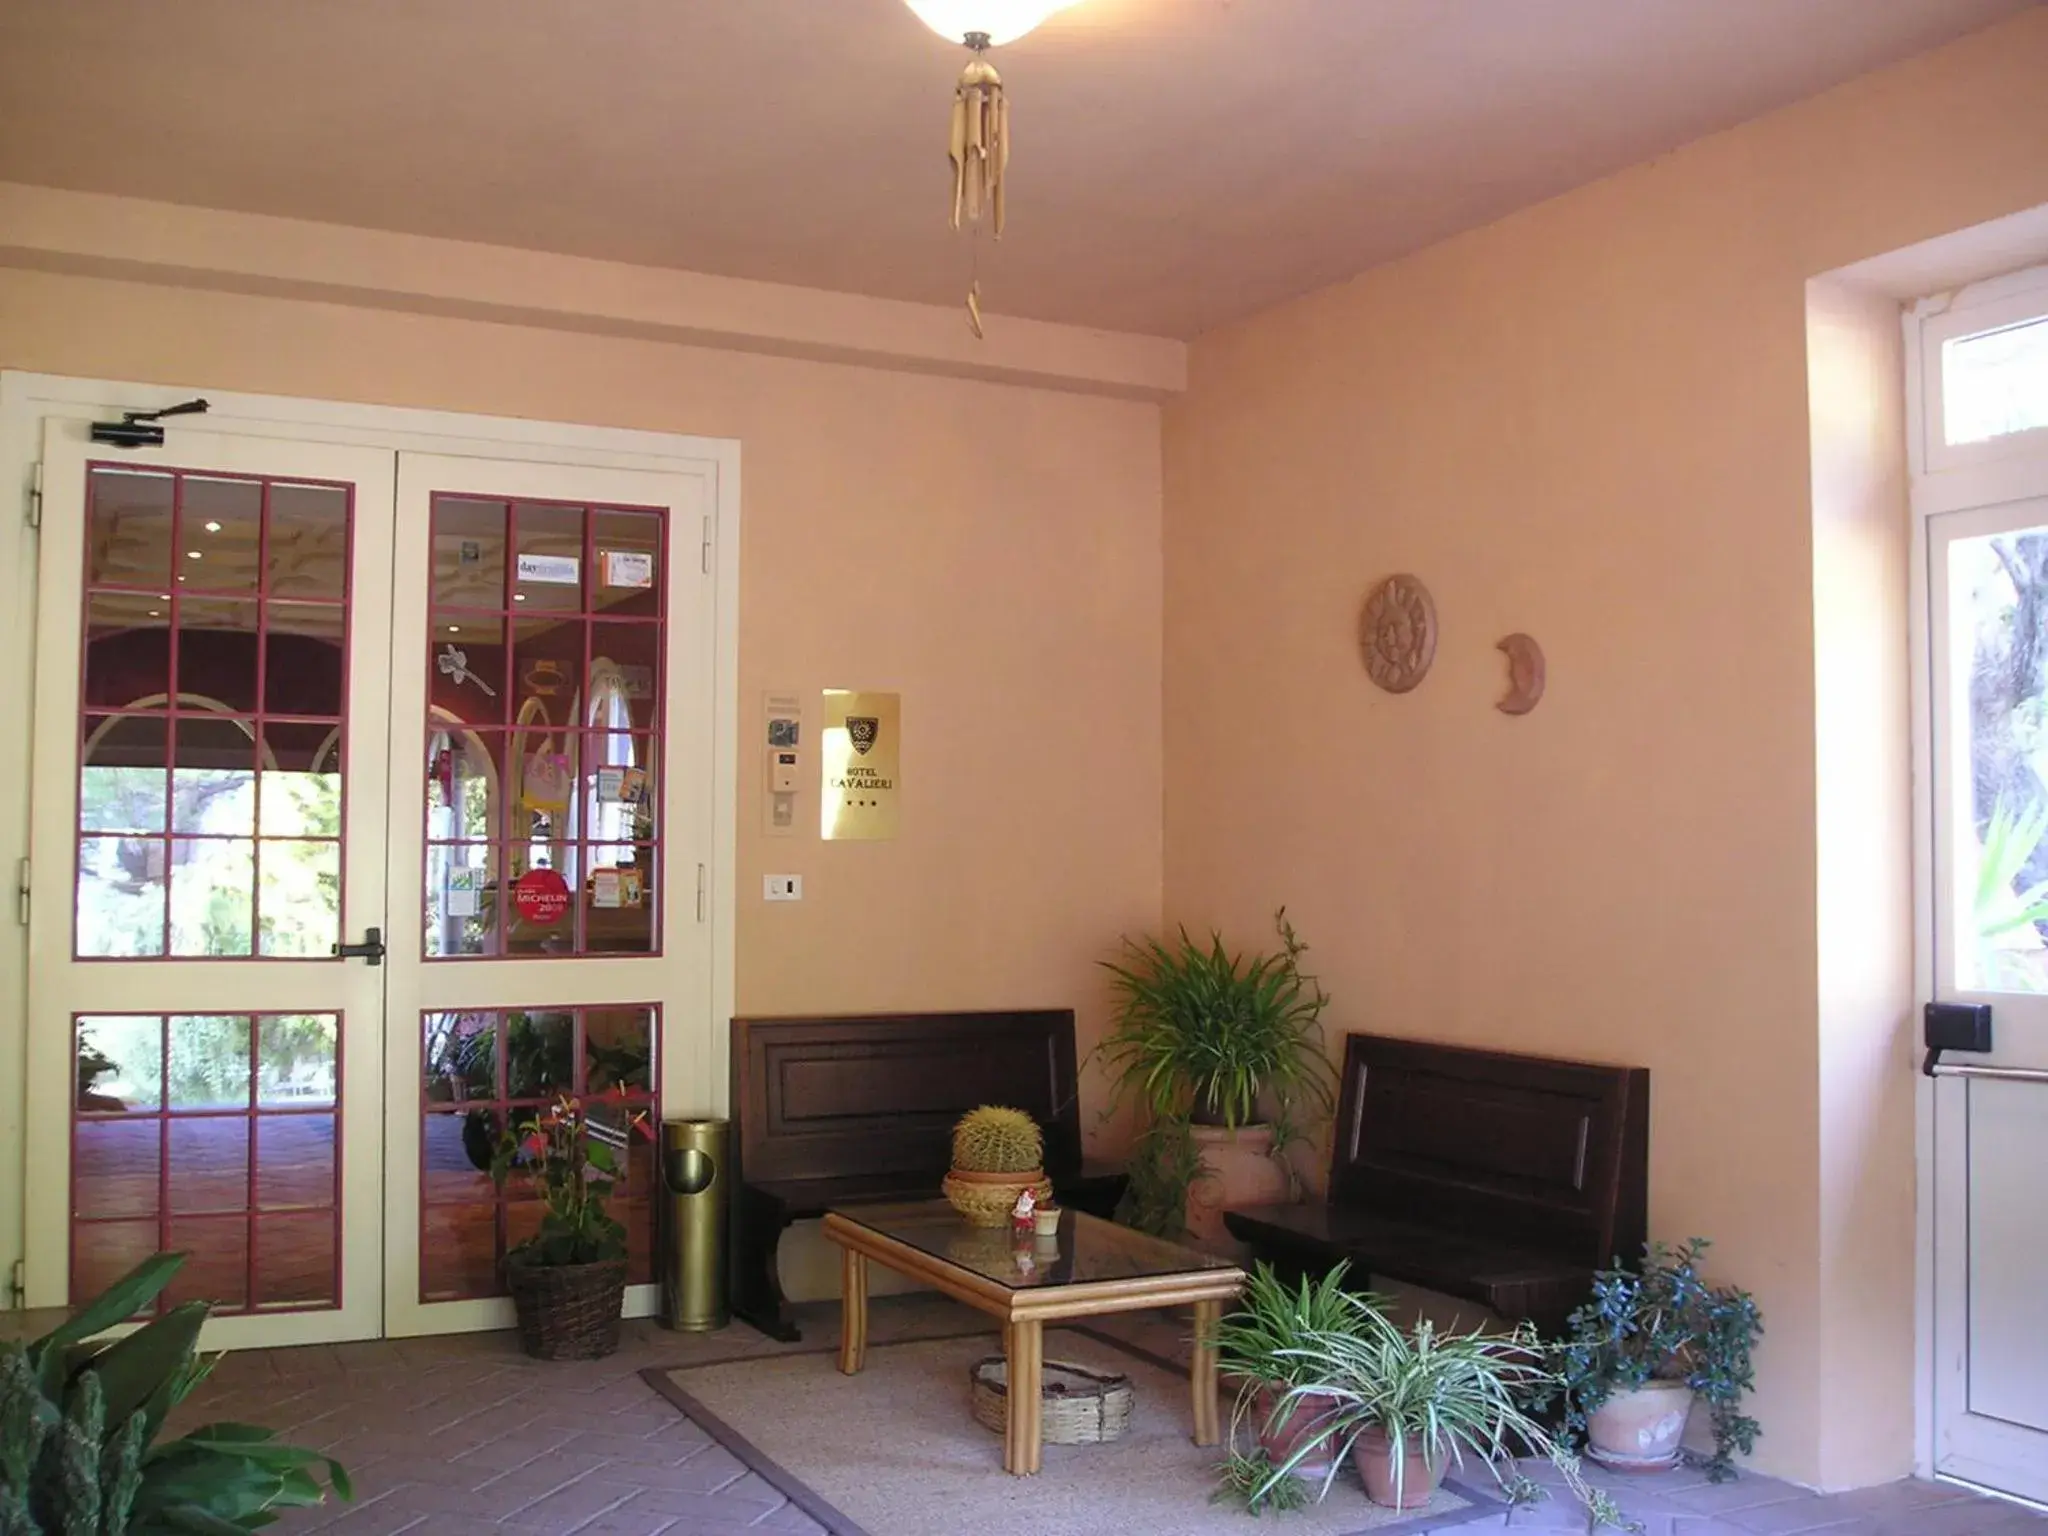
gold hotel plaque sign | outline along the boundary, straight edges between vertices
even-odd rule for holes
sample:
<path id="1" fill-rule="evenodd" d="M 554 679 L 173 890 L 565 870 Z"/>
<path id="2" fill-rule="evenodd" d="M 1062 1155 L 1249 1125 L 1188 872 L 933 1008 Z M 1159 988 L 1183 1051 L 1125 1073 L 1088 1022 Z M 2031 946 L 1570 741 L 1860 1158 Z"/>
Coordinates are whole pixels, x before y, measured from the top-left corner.
<path id="1" fill-rule="evenodd" d="M 826 840 L 877 840 L 894 838 L 898 831 L 900 783 L 900 695 L 893 692 L 868 692 L 827 689 L 824 693 L 820 758 L 822 770 L 821 835 Z"/>

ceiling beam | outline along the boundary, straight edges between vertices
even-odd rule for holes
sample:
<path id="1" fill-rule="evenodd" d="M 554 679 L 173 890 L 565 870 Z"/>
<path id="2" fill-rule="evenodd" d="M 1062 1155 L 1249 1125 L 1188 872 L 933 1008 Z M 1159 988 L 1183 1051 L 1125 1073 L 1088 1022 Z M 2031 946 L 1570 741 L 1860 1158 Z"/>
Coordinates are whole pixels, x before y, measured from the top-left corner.
<path id="1" fill-rule="evenodd" d="M 0 265 L 167 285 L 311 300 L 1027 385 L 1137 399 L 1162 400 L 1186 388 L 1186 345 L 1179 341 L 990 314 L 987 339 L 975 341 L 961 309 L 348 226 L 0 182 Z"/>

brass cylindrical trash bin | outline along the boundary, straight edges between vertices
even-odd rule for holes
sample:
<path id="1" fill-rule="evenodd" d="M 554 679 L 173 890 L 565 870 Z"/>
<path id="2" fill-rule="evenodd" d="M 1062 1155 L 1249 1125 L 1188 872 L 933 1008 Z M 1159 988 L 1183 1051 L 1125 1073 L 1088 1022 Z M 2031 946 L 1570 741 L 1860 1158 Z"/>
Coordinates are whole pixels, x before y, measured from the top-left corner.
<path id="1" fill-rule="evenodd" d="M 674 1330 L 705 1331 L 726 1327 L 729 1318 L 726 1258 L 728 1192 L 726 1170 L 728 1122 L 721 1120 L 666 1120 L 661 1127 L 662 1212 L 659 1247 L 663 1326 Z"/>

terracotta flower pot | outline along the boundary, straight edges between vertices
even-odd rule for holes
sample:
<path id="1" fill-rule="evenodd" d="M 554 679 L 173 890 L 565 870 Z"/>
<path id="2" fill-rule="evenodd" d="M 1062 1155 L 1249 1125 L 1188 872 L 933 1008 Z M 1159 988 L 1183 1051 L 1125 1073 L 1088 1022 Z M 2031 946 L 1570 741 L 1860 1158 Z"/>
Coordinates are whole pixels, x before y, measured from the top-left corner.
<path id="1" fill-rule="evenodd" d="M 1371 1501 L 1387 1508 L 1412 1509 L 1428 1504 L 1440 1481 L 1442 1466 L 1431 1467 L 1412 1436 L 1406 1439 L 1398 1498 L 1395 1471 L 1390 1441 L 1384 1432 L 1375 1427 L 1363 1431 L 1353 1443 L 1351 1456 Z"/>
<path id="2" fill-rule="evenodd" d="M 1247 1125 L 1233 1131 L 1223 1127 L 1194 1124 L 1189 1130 L 1203 1165 L 1203 1173 L 1190 1184 L 1185 1211 L 1186 1229 L 1199 1240 L 1218 1240 L 1227 1236 L 1221 1217 L 1228 1208 L 1285 1202 L 1290 1192 L 1287 1173 L 1271 1156 L 1273 1133 L 1271 1125 Z"/>
<path id="3" fill-rule="evenodd" d="M 1326 1393 L 1312 1392 L 1296 1397 L 1276 1424 L 1272 1415 L 1288 1389 L 1274 1383 L 1261 1384 L 1252 1402 L 1253 1424 L 1259 1442 L 1272 1466 L 1282 1466 L 1314 1431 L 1318 1418 L 1338 1400 Z M 1320 1482 L 1328 1473 L 1333 1457 L 1327 1442 L 1304 1455 L 1293 1470 L 1295 1476 Z"/>
<path id="4" fill-rule="evenodd" d="M 1642 1388 L 1618 1390 L 1588 1416 L 1588 1454 L 1601 1465 L 1614 1470 L 1651 1472 L 1666 1470 L 1677 1464 L 1693 1397 L 1691 1389 L 1681 1382 L 1654 1382 Z"/>

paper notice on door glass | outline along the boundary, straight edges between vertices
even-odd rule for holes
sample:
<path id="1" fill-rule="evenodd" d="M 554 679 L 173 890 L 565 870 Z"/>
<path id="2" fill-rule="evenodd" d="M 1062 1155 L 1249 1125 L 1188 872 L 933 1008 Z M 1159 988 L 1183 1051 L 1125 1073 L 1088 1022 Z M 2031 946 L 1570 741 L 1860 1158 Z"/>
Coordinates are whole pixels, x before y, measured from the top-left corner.
<path id="1" fill-rule="evenodd" d="M 575 585 L 580 581 L 580 557 L 529 553 L 521 553 L 517 556 L 516 569 L 517 579 L 523 583 Z"/>
<path id="2" fill-rule="evenodd" d="M 829 840 L 880 840 L 896 837 L 899 818 L 900 694 L 825 690 L 821 738 L 821 836 Z"/>
<path id="3" fill-rule="evenodd" d="M 593 907 L 603 909 L 637 908 L 643 904 L 643 885 L 641 872 L 638 868 L 624 867 L 595 870 L 592 880 Z"/>
<path id="4" fill-rule="evenodd" d="M 623 799 L 623 784 L 625 769 L 615 766 L 607 766 L 598 768 L 596 779 L 596 791 L 598 802 L 607 804 L 618 803 Z"/>
<path id="5" fill-rule="evenodd" d="M 481 871 L 473 868 L 454 868 L 448 874 L 443 916 L 452 918 L 477 916 L 479 908 L 479 894 Z"/>
<path id="6" fill-rule="evenodd" d="M 636 589 L 653 587 L 654 582 L 654 557 L 652 551 L 632 551 L 612 550 L 600 552 L 602 582 L 607 588 Z"/>

